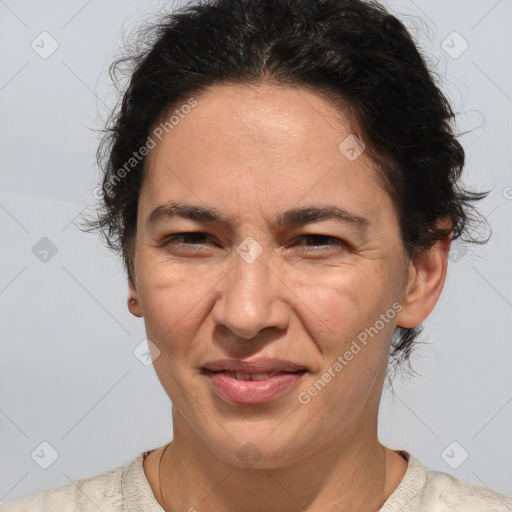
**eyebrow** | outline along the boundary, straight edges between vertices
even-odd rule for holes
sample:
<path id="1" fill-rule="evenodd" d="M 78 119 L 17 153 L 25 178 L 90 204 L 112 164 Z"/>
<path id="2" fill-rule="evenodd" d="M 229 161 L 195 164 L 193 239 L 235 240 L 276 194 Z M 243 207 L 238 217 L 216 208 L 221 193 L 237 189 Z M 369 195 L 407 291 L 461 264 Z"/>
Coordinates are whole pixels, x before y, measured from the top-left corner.
<path id="1" fill-rule="evenodd" d="M 316 206 L 312 205 L 299 208 L 294 208 L 277 215 L 274 219 L 274 224 L 276 228 L 282 228 L 290 226 L 294 226 L 328 220 L 333 220 L 352 225 L 360 231 L 365 231 L 370 223 L 368 219 L 355 214 L 335 205 L 328 205 Z M 157 207 L 150 213 L 146 221 L 146 225 L 154 224 L 159 220 L 163 218 L 169 219 L 177 217 L 198 221 L 218 222 L 220 223 L 229 224 L 229 221 L 224 217 L 220 211 L 214 208 L 201 206 L 173 201 L 169 201 Z"/>

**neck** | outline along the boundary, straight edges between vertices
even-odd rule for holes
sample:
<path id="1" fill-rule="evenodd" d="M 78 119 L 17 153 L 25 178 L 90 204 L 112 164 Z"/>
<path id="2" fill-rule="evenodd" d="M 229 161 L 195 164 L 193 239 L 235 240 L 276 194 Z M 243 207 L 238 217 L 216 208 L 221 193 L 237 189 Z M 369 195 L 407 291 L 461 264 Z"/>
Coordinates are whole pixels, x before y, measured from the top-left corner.
<path id="1" fill-rule="evenodd" d="M 397 470 L 399 456 L 384 447 L 378 442 L 376 432 L 369 432 L 362 436 L 359 430 L 356 443 L 343 439 L 335 439 L 327 443 L 320 449 L 291 464 L 271 469 L 243 468 L 226 462 L 213 453 L 188 426 L 177 410 L 175 414 L 174 438 L 161 461 L 159 501 L 165 510 L 188 510 L 226 512 L 236 509 L 245 512 L 269 511 L 290 512 L 300 510 L 311 512 L 341 511 L 345 512 L 378 510 L 396 487 L 405 473 L 406 463 L 402 459 L 402 467 Z"/>

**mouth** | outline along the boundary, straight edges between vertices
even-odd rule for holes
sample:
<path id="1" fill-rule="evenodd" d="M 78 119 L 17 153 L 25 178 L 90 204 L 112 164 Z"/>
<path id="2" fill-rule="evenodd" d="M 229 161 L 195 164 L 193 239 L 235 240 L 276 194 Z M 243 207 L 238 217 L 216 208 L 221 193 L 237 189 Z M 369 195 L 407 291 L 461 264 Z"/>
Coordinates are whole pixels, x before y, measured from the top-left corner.
<path id="1" fill-rule="evenodd" d="M 226 402 L 236 405 L 262 405 L 275 399 L 297 386 L 307 372 L 305 367 L 289 361 L 274 359 L 261 359 L 245 360 L 227 359 L 207 362 L 203 367 L 201 373 L 206 376 L 215 393 Z"/>
<path id="2" fill-rule="evenodd" d="M 290 371 L 274 371 L 266 373 L 261 372 L 259 373 L 254 373 L 238 372 L 225 370 L 223 371 L 213 371 L 209 373 L 221 373 L 231 378 L 242 381 L 263 381 L 273 377 L 280 374 L 302 374 L 306 372 L 306 370 L 299 370 L 294 372 Z"/>

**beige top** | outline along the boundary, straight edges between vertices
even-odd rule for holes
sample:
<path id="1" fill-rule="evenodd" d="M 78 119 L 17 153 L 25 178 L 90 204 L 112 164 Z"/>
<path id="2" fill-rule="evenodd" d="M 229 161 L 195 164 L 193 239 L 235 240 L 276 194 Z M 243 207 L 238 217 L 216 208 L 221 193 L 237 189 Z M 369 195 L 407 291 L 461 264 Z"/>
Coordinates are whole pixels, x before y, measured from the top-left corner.
<path id="1" fill-rule="evenodd" d="M 0 512 L 99 512 L 164 512 L 155 498 L 143 468 L 143 461 L 149 450 L 141 453 L 127 465 L 95 476 L 78 480 L 74 483 L 34 494 L 0 506 Z M 495 492 L 483 487 L 471 485 L 443 472 L 429 470 L 407 452 L 400 449 L 399 453 L 408 460 L 408 468 L 400 484 L 378 512 L 512 512 L 512 498 Z"/>

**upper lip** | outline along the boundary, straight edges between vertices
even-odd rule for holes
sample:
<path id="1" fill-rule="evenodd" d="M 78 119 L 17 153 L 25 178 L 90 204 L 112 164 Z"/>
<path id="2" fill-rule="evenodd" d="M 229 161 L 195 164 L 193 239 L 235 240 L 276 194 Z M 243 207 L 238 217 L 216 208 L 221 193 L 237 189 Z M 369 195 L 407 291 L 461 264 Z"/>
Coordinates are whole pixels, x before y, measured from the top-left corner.
<path id="1" fill-rule="evenodd" d="M 206 362 L 203 367 L 210 371 L 227 371 L 249 373 L 291 372 L 301 371 L 306 369 L 305 367 L 294 362 L 273 358 L 260 358 L 249 360 L 243 360 L 232 358 L 227 358 Z"/>

